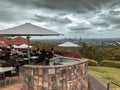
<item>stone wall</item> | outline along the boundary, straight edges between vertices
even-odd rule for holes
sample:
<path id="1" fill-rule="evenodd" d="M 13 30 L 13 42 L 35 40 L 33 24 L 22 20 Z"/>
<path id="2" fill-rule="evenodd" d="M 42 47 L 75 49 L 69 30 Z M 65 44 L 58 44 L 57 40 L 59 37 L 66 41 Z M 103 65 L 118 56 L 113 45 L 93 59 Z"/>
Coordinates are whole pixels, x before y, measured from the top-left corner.
<path id="1" fill-rule="evenodd" d="M 72 65 L 73 64 L 69 65 L 60 65 L 48 66 L 44 66 L 28 65 L 23 67 L 22 72 L 23 70 L 23 74 L 24 86 L 23 84 L 25 90 L 88 90 L 88 84 L 87 67 L 87 62 L 85 61 L 83 62 L 79 62 Z"/>

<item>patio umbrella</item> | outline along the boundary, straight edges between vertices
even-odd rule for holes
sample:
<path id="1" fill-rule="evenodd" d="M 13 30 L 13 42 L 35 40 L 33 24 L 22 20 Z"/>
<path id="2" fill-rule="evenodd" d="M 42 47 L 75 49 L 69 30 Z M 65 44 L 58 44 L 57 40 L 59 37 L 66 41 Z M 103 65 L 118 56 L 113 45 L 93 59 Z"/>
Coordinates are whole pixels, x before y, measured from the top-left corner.
<path id="1" fill-rule="evenodd" d="M 18 48 L 28 48 L 28 44 L 21 44 L 23 45 L 19 45 Z M 29 44 L 29 48 L 32 48 L 31 44 L 30 46 Z"/>
<path id="2" fill-rule="evenodd" d="M 8 42 L 9 41 L 2 36 L 0 36 L 0 47 L 3 48 L 8 48 L 10 46 L 7 44 Z"/>
<path id="3" fill-rule="evenodd" d="M 0 41 L 0 42 L 0 48 L 8 48 L 10 46 L 5 43 L 6 42 Z"/>
<path id="4" fill-rule="evenodd" d="M 27 36 L 28 44 L 28 56 L 29 62 L 30 64 L 30 59 L 29 44 L 29 40 L 30 36 L 56 36 L 61 35 L 61 34 L 54 31 L 49 30 L 38 26 L 34 25 L 30 23 L 26 23 L 12 28 L 4 29 L 6 30 L 1 30 L 0 33 L 1 36 Z"/>
<path id="5" fill-rule="evenodd" d="M 28 44 L 24 44 L 20 45 L 12 45 L 13 47 L 19 49 L 17 48 L 22 48 L 20 49 L 24 48 L 28 48 Z M 29 44 L 29 48 L 32 48 L 31 44 L 30 46 Z"/>
<path id="6" fill-rule="evenodd" d="M 20 46 L 14 45 L 12 45 L 12 47 L 17 48 Z"/>
<path id="7" fill-rule="evenodd" d="M 8 41 L 5 37 L 1 36 L 0 37 L 0 41 L 3 41 L 4 43 L 8 43 L 9 39 Z"/>
<path id="8" fill-rule="evenodd" d="M 57 46 L 64 47 L 79 47 L 79 45 L 71 42 L 66 42 L 61 44 L 60 44 Z"/>
<path id="9" fill-rule="evenodd" d="M 15 38 L 14 38 L 9 41 L 8 44 L 10 44 L 11 46 L 11 44 L 19 46 L 20 45 L 24 44 L 28 44 L 28 40 L 27 39 L 20 36 Z M 30 46 L 31 44 L 35 44 L 31 41 L 29 41 Z"/>

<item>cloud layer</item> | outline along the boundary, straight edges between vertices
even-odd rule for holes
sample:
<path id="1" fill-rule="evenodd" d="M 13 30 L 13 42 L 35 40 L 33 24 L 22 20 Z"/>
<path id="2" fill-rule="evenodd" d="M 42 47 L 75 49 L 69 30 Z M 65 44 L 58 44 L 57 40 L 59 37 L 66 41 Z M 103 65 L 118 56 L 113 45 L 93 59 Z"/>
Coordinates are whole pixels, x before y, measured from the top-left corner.
<path id="1" fill-rule="evenodd" d="M 39 26 L 53 30 L 64 34 L 65 37 L 73 37 L 94 38 L 117 38 L 119 37 L 120 29 L 120 0 L 0 0 L 0 29 L 4 29 L 18 25 L 28 22 L 30 22 Z"/>

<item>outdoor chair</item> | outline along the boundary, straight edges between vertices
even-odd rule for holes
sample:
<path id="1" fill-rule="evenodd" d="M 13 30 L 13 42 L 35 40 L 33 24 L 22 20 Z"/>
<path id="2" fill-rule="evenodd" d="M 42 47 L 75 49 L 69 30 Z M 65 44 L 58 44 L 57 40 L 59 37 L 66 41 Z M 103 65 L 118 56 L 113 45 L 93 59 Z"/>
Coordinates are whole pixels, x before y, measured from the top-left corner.
<path id="1" fill-rule="evenodd" d="M 4 81 L 4 86 L 6 86 L 6 79 L 4 75 L 2 74 L 0 74 L 0 82 L 3 81 Z"/>
<path id="2" fill-rule="evenodd" d="M 19 74 L 19 70 L 18 73 L 16 70 L 12 70 L 14 71 L 11 71 L 11 75 L 8 77 L 10 77 L 9 80 L 9 84 L 13 83 L 12 82 L 12 80 L 14 77 L 18 77 L 18 80 L 20 80 Z"/>

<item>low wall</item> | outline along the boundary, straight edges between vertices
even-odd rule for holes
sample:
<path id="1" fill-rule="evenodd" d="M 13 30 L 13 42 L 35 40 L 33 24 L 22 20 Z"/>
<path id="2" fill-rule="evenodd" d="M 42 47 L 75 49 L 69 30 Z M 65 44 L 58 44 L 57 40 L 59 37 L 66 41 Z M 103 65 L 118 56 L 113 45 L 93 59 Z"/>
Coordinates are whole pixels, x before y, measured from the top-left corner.
<path id="1" fill-rule="evenodd" d="M 88 90 L 88 85 L 87 68 L 87 61 L 81 60 L 77 62 L 72 64 L 66 65 L 50 65 L 52 66 L 48 65 L 44 66 L 36 65 L 27 65 L 23 66 L 22 70 L 23 74 L 24 85 L 23 85 L 24 90 Z"/>

